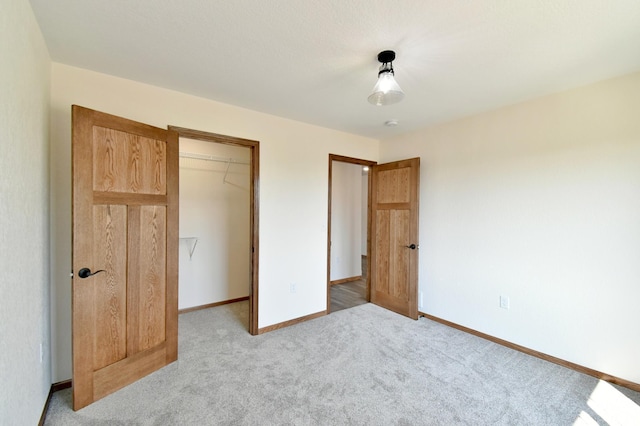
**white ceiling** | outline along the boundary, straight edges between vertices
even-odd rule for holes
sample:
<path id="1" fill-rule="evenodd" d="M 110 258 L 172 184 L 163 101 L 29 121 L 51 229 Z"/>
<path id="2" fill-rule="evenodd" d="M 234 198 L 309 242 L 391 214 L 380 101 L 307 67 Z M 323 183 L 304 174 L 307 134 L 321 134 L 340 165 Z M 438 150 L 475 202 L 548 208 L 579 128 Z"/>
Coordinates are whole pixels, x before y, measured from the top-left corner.
<path id="1" fill-rule="evenodd" d="M 640 70 L 640 0 L 203 0 L 30 0 L 54 61 L 131 79 L 267 113 L 380 139 L 419 128 L 603 79 Z M 366 100 L 377 79 L 377 52 L 387 49 L 396 50 L 395 77 L 407 95 L 400 104 L 382 107 L 371 106 Z M 389 128 L 382 124 L 388 119 L 399 119 L 399 127 Z"/>

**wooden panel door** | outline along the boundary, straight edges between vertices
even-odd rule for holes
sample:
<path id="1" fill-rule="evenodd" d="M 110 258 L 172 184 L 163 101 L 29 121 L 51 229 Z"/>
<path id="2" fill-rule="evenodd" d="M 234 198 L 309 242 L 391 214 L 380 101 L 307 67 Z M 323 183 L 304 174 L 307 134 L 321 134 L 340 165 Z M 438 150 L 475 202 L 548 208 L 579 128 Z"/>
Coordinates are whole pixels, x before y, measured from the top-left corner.
<path id="1" fill-rule="evenodd" d="M 73 262 L 72 318 L 73 362 L 73 409 L 77 410 L 137 380 L 177 359 L 178 223 L 178 137 L 176 133 L 73 105 L 72 109 L 73 125 L 72 149 L 73 157 Z"/>
<path id="2" fill-rule="evenodd" d="M 372 167 L 371 207 L 372 211 L 371 228 L 371 302 L 414 319 L 418 319 L 417 294 L 418 270 L 418 212 L 419 158 L 378 165 Z"/>

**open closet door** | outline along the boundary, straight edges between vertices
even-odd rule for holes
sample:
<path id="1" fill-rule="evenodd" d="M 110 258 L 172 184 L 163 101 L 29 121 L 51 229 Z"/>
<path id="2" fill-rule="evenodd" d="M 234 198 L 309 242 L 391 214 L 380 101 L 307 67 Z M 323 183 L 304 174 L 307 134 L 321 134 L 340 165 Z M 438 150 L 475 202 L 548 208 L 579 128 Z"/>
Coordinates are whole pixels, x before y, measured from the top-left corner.
<path id="1" fill-rule="evenodd" d="M 73 165 L 73 266 L 72 309 L 73 382 L 73 409 L 77 410 L 139 379 L 177 359 L 178 207 L 178 137 L 177 133 L 73 105 L 72 161 Z"/>
<path id="2" fill-rule="evenodd" d="M 419 170 L 420 158 L 410 159 L 372 166 L 371 206 L 372 210 L 371 227 L 371 302 L 380 306 L 414 319 L 418 319 L 417 294 L 418 270 L 418 202 Z"/>

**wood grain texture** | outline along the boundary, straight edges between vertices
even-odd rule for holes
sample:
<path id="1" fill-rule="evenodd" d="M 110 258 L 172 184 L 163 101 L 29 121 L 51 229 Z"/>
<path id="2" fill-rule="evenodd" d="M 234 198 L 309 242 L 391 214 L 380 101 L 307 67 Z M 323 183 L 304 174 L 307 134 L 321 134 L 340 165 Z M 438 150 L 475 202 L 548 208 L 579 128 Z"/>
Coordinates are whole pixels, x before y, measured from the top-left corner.
<path id="1" fill-rule="evenodd" d="M 259 141 L 247 139 L 231 136 L 185 128 L 177 126 L 169 125 L 168 130 L 176 132 L 181 137 L 197 140 L 227 144 L 237 146 L 243 146 L 252 148 L 258 146 L 259 146 Z"/>
<path id="2" fill-rule="evenodd" d="M 259 301 L 259 220 L 260 190 L 260 151 L 259 142 L 251 143 L 251 163 L 250 214 L 250 222 L 252 250 L 251 256 L 251 281 L 249 312 L 249 333 L 253 335 L 258 335 L 259 319 L 258 313 Z"/>
<path id="3" fill-rule="evenodd" d="M 94 166 L 93 187 L 94 191 L 150 194 L 166 194 L 166 154 L 165 142 L 109 128 L 93 126 L 93 162 Z"/>
<path id="4" fill-rule="evenodd" d="M 418 245 L 418 207 L 419 159 L 410 159 L 374 166 L 372 170 L 371 207 L 373 219 L 371 229 L 373 243 L 371 250 L 371 287 L 370 300 L 374 303 L 417 320 L 418 251 L 407 248 L 412 244 Z"/>
<path id="5" fill-rule="evenodd" d="M 372 261 L 372 257 L 374 253 L 373 248 L 373 225 L 374 219 L 372 205 L 373 207 L 373 183 L 372 185 L 373 180 L 372 165 L 368 174 L 368 195 L 367 212 L 367 247 L 366 260 L 367 258 L 366 272 L 362 271 L 366 274 L 366 289 L 365 298 L 367 301 L 371 301 L 372 275 L 373 274 L 372 270 L 375 266 Z"/>
<path id="6" fill-rule="evenodd" d="M 389 292 L 391 296 L 397 299 L 408 301 L 408 297 L 410 284 L 410 249 L 406 247 L 412 239 L 409 232 L 410 226 L 410 211 L 404 210 L 395 210 L 391 212 L 391 233 L 390 237 L 391 255 L 391 262 L 394 266 L 392 275 L 390 275 L 390 280 Z"/>
<path id="7" fill-rule="evenodd" d="M 141 194 L 137 194 L 113 192 L 94 191 L 93 198 L 95 204 L 119 204 L 132 206 L 133 205 L 141 206 L 142 205 L 168 205 L 168 199 L 167 195 Z"/>
<path id="8" fill-rule="evenodd" d="M 138 270 L 140 262 L 140 255 L 142 248 L 141 244 L 140 227 L 141 206 L 128 206 L 128 263 L 127 286 L 127 353 L 132 355 L 140 352 L 139 343 L 140 317 L 139 310 L 140 300 L 139 302 L 140 293 L 139 289 L 141 285 L 140 280 L 140 274 Z"/>
<path id="9" fill-rule="evenodd" d="M 165 341 L 166 281 L 166 208 L 162 206 L 141 206 L 140 211 L 140 221 L 138 225 L 140 229 L 140 248 L 138 269 L 129 274 L 139 274 L 138 281 L 140 287 L 129 290 L 138 292 L 138 350 L 145 350 Z"/>
<path id="10" fill-rule="evenodd" d="M 387 203 L 383 204 L 379 203 L 377 206 L 376 210 L 380 211 L 381 210 L 394 210 L 411 209 L 411 203 Z"/>
<path id="11" fill-rule="evenodd" d="M 374 161 L 362 159 L 346 156 L 334 154 L 329 154 L 329 161 L 337 161 L 345 163 L 360 165 L 365 166 L 372 166 L 378 163 Z"/>
<path id="12" fill-rule="evenodd" d="M 332 244 L 331 240 L 332 220 L 332 197 L 333 175 L 333 162 L 334 156 L 330 153 L 328 164 L 328 207 L 327 216 L 328 220 L 327 227 L 327 253 L 326 276 L 327 283 L 326 304 L 326 308 L 327 312 L 331 312 L 331 284 L 330 280 L 331 274 L 331 256 Z"/>
<path id="13" fill-rule="evenodd" d="M 87 405 L 93 401 L 93 359 L 94 295 L 93 288 L 77 277 L 77 271 L 84 267 L 93 266 L 93 234 L 92 175 L 93 171 L 92 164 L 92 121 L 93 111 L 82 108 L 73 105 L 72 110 L 72 201 L 73 205 L 72 218 L 73 222 L 72 235 L 73 269 L 75 273 L 72 283 L 72 359 L 74 384 L 73 389 L 73 409 L 77 410 Z"/>
<path id="14" fill-rule="evenodd" d="M 375 256 L 375 292 L 385 294 L 389 292 L 389 277 L 394 275 L 395 266 L 392 262 L 391 239 L 391 212 L 386 210 L 376 211 Z"/>
<path id="15" fill-rule="evenodd" d="M 379 203 L 406 203 L 410 202 L 410 168 L 398 168 L 400 169 L 383 170 L 378 173 L 377 198 Z"/>
<path id="16" fill-rule="evenodd" d="M 179 274 L 178 270 L 179 258 L 179 136 L 177 132 L 171 130 L 167 131 L 167 171 L 166 238 L 166 309 L 165 313 L 166 363 L 174 362 L 178 357 L 178 284 Z"/>
<path id="17" fill-rule="evenodd" d="M 105 271 L 88 278 L 85 282 L 93 288 L 95 309 L 94 324 L 94 346 L 93 369 L 97 370 L 126 357 L 127 352 L 126 343 L 127 288 L 126 284 L 127 264 L 127 215 L 126 206 L 94 205 L 93 210 L 93 225 L 95 270 L 101 269 Z"/>
<path id="18" fill-rule="evenodd" d="M 95 270 L 104 268 L 106 272 L 81 280 L 74 278 L 73 297 L 73 404 L 75 411 L 177 358 L 178 164 L 177 136 L 171 140 L 169 131 L 80 107 L 73 106 L 73 179 L 74 183 L 73 224 L 73 246 L 74 272 L 85 266 Z"/>
<path id="19" fill-rule="evenodd" d="M 166 344 L 162 343 L 146 351 L 139 352 L 124 359 L 116 363 L 99 370 L 94 373 L 93 399 L 97 400 L 153 372 L 166 365 Z"/>

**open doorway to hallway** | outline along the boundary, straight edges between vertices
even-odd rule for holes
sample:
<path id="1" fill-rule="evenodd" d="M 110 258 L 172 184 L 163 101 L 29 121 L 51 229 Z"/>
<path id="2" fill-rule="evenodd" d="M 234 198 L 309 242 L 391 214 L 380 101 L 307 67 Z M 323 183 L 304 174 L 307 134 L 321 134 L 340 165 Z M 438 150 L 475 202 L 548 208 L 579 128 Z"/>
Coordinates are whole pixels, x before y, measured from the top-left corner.
<path id="1" fill-rule="evenodd" d="M 334 312 L 369 302 L 369 259 L 370 247 L 369 230 L 370 226 L 369 213 L 369 195 L 370 179 L 368 170 L 375 162 L 334 155 L 329 155 L 329 162 L 328 266 L 327 311 Z"/>

